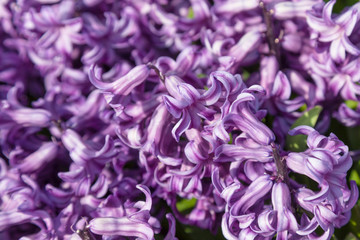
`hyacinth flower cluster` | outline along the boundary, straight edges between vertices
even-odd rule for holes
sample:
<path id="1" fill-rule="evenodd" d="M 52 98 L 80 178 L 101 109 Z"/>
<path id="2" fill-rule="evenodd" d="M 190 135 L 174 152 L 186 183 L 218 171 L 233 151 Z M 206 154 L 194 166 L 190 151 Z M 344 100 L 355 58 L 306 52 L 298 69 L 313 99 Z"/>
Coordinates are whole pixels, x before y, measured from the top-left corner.
<path id="1" fill-rule="evenodd" d="M 191 0 L 187 1 L 153 0 L 79 0 L 4 0 L 0 5 L 0 239 L 195 239 L 328 239 L 360 236 L 359 229 L 353 223 L 359 218 L 359 179 L 349 176 L 349 172 L 358 174 L 360 110 L 359 101 L 360 3 L 353 3 L 339 10 L 340 1 L 304 0 Z"/>

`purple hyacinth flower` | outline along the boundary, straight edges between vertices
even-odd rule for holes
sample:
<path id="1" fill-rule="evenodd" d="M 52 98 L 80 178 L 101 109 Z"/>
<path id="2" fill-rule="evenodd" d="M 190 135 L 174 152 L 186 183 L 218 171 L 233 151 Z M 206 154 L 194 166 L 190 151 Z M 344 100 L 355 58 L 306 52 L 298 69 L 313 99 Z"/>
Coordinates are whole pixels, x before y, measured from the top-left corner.
<path id="1" fill-rule="evenodd" d="M 244 11 L 251 10 L 258 7 L 259 5 L 259 1 L 257 0 L 250 1 L 242 0 L 237 1 L 235 0 L 229 0 L 225 1 L 217 1 L 213 8 L 215 13 L 220 15 L 221 14 L 225 14 L 239 12 Z"/>
<path id="2" fill-rule="evenodd" d="M 228 142 L 230 140 L 228 132 L 227 133 L 226 128 L 231 127 L 235 127 L 249 135 L 253 139 L 259 143 L 266 145 L 273 141 L 274 141 L 275 137 L 273 132 L 264 124 L 259 120 L 256 114 L 254 114 L 253 110 L 255 107 L 251 104 L 255 104 L 258 99 L 255 94 L 262 94 L 264 89 L 259 86 L 255 85 L 248 89 L 244 90 L 230 106 L 229 113 L 220 122 L 218 126 L 214 130 L 214 134 L 218 137 L 224 141 Z"/>
<path id="3" fill-rule="evenodd" d="M 171 96 L 163 95 L 163 100 L 165 105 L 170 113 L 176 118 L 180 118 L 180 119 L 173 128 L 172 133 L 175 138 L 178 142 L 180 137 L 187 129 L 194 128 L 200 128 L 201 118 L 208 120 L 212 120 L 215 113 L 215 111 L 206 107 L 200 100 L 201 95 L 200 95 L 199 91 L 189 84 L 183 82 L 183 80 L 176 76 L 168 76 L 165 80 L 165 84 L 168 91 Z"/>
<path id="4" fill-rule="evenodd" d="M 1 126 L 5 127 L 9 127 L 9 124 L 12 125 L 15 123 L 21 125 L 25 127 L 45 127 L 49 126 L 52 119 L 52 117 L 51 113 L 43 109 L 20 108 L 19 109 L 9 110 L 11 109 L 7 110 L 6 109 L 0 113 L 0 128 Z"/>
<path id="5" fill-rule="evenodd" d="M 264 197 L 270 192 L 273 185 L 273 182 L 268 175 L 262 175 L 247 187 L 245 187 L 241 184 L 236 182 L 223 189 L 221 195 L 226 200 L 227 204 L 222 220 L 222 229 L 224 236 L 228 239 L 245 239 L 250 236 L 253 238 L 258 235 L 258 229 L 252 225 L 254 225 L 258 214 L 263 205 Z M 274 229 L 272 230 L 270 235 L 274 233 Z"/>
<path id="6" fill-rule="evenodd" d="M 312 9 L 314 5 L 323 2 L 320 0 L 305 0 L 301 1 L 283 1 L 275 3 L 275 4 L 272 9 L 274 13 L 273 14 L 276 19 L 283 20 L 298 17 L 306 18 L 307 12 Z"/>
<path id="7" fill-rule="evenodd" d="M 228 55 L 233 57 L 235 63 L 240 63 L 244 60 L 246 56 L 250 55 L 251 52 L 258 49 L 263 39 L 262 40 L 262 35 L 260 32 L 256 31 L 251 31 L 242 36 L 242 37 L 239 41 L 239 42 L 229 49 Z"/>
<path id="8" fill-rule="evenodd" d="M 316 193 L 304 187 L 297 190 L 295 194 L 295 198 L 297 202 L 301 207 L 307 211 L 311 212 L 314 216 L 311 220 L 304 214 L 302 215 L 301 222 L 299 229 L 296 233 L 302 236 L 309 236 L 316 237 L 315 230 L 319 225 L 324 231 L 323 235 L 319 237 L 323 239 L 329 239 L 334 231 L 334 227 L 340 227 L 344 225 L 349 221 L 350 215 L 347 206 L 353 206 L 356 202 L 358 198 L 358 191 L 352 191 L 352 196 L 345 197 L 352 200 L 348 202 L 349 204 L 344 208 L 336 209 L 332 208 L 328 201 L 313 201 L 307 200 Z M 356 185 L 355 183 L 351 183 L 351 185 Z M 353 190 L 354 186 L 350 186 Z"/>
<path id="9" fill-rule="evenodd" d="M 351 209 L 359 198 L 355 182 L 347 186 L 346 175 L 352 161 L 347 147 L 333 135 L 326 137 L 311 129 L 299 128 L 290 133 L 308 135 L 308 150 L 298 153 L 284 151 L 274 143 L 281 144 L 289 127 L 298 116 L 298 108 L 305 101 L 309 108 L 319 104 L 329 106 L 317 127 L 334 116 L 353 126 L 360 123 L 359 108 L 351 109 L 341 105 L 346 100 L 358 101 L 360 91 L 358 87 L 359 26 L 358 22 L 360 3 L 345 9 L 339 14 L 331 13 L 334 0 L 327 4 L 319 0 L 138 0 L 134 1 L 64 0 L 0 0 L 0 239 L 154 239 L 160 231 L 160 220 L 169 219 L 169 233 L 162 232 L 166 240 L 176 239 L 175 225 L 179 222 L 215 232 L 220 230 L 227 239 L 327 239 L 350 219 Z M 178 199 L 196 199 L 196 206 L 186 213 L 177 210 Z M 319 185 L 311 190 L 302 184 L 302 178 L 310 178 Z M 168 214 L 161 204 L 167 204 L 175 216 Z M 319 227 L 325 232 L 321 235 L 317 234 Z"/>
<path id="10" fill-rule="evenodd" d="M 289 113 L 293 112 L 299 108 L 304 104 L 304 99 L 301 97 L 297 97 L 294 99 L 290 99 L 291 95 L 291 86 L 289 81 L 287 77 L 283 72 L 279 71 L 275 77 L 271 91 L 269 94 L 273 101 L 275 106 L 278 109 L 271 109 L 270 112 L 274 114 L 274 111 L 279 111 L 283 113 Z"/>
<path id="11" fill-rule="evenodd" d="M 335 72 L 335 74 L 329 82 L 329 87 L 336 97 L 339 93 L 343 99 L 348 100 L 352 100 L 357 101 L 360 94 L 360 88 L 359 84 L 360 78 L 360 65 L 358 59 L 352 61 L 347 63 Z"/>
<path id="12" fill-rule="evenodd" d="M 312 192 L 311 190 L 299 189 L 298 201 L 301 206 L 309 211 L 313 212 L 319 225 L 326 231 L 343 225 L 348 221 L 349 211 L 356 202 L 359 193 L 355 182 L 351 182 L 351 189 L 348 189 L 346 182 L 346 173 L 350 168 L 352 164 L 352 160 L 349 154 L 347 145 L 344 145 L 333 133 L 328 137 L 323 136 L 312 128 L 307 126 L 300 126 L 290 131 L 290 134 L 303 134 L 308 136 L 307 143 L 309 149 L 304 152 L 298 153 L 291 153 L 287 156 L 286 161 L 288 168 L 295 172 L 306 175 L 318 183 L 320 190 L 317 192 Z"/>
<path id="13" fill-rule="evenodd" d="M 284 73 L 280 71 L 278 71 L 275 77 L 274 74 L 268 67 L 264 66 L 264 73 L 261 74 L 265 77 L 262 77 L 263 83 L 267 85 L 267 99 L 264 104 L 268 110 L 271 115 L 276 116 L 273 123 L 274 131 L 276 135 L 279 142 L 283 143 L 286 135 L 294 121 L 301 116 L 301 113 L 295 111 L 305 104 L 305 99 L 301 96 L 290 99 L 292 92 L 292 87 L 290 81 Z M 267 62 L 272 63 L 276 60 L 274 58 L 270 58 Z M 270 79 L 267 76 L 269 72 L 271 77 L 274 79 Z"/>
<path id="14" fill-rule="evenodd" d="M 186 137 L 187 137 L 189 141 L 186 145 L 184 149 L 184 152 L 186 156 L 189 161 L 195 164 L 198 164 L 203 163 L 207 161 L 209 157 L 209 152 L 210 144 L 201 136 L 201 132 L 199 130 L 195 129 L 191 129 L 186 131 Z"/>
<path id="15" fill-rule="evenodd" d="M 63 132 L 61 138 L 65 148 L 69 151 L 71 157 L 74 162 L 80 165 L 87 164 L 87 161 L 91 160 L 96 161 L 99 163 L 104 163 L 111 160 L 117 153 L 114 147 L 114 144 L 110 137 L 106 135 L 104 144 L 100 144 L 93 142 L 89 141 L 87 142 L 81 139 L 81 137 L 74 130 L 68 129 Z"/>
<path id="16" fill-rule="evenodd" d="M 25 28 L 32 30 L 36 30 L 42 32 L 43 34 L 37 42 L 38 47 L 43 48 L 50 48 L 53 46 L 61 53 L 71 56 L 73 49 L 73 44 L 81 44 L 84 38 L 79 33 L 82 28 L 83 23 L 81 18 L 70 18 L 74 13 L 74 3 L 70 1 L 64 1 L 59 4 L 57 4 L 50 6 L 43 6 L 37 14 L 33 8 L 28 14 L 30 15 L 24 15 L 27 17 L 27 21 L 25 21 Z"/>
<path id="17" fill-rule="evenodd" d="M 137 188 L 141 190 L 145 194 L 146 198 L 146 202 L 140 201 L 134 204 L 134 207 L 138 209 L 136 212 L 129 212 L 127 216 L 119 217 L 103 217 L 95 218 L 90 221 L 88 226 L 90 231 L 96 234 L 107 236 L 116 236 L 133 237 L 137 237 L 143 239 L 152 240 L 154 237 L 154 230 L 151 224 L 149 211 L 151 210 L 152 200 L 149 189 L 145 186 L 138 185 Z"/>
<path id="18" fill-rule="evenodd" d="M 89 78 L 92 84 L 103 92 L 106 100 L 109 105 L 112 106 L 119 116 L 123 112 L 124 108 L 123 102 L 128 94 L 136 87 L 144 82 L 148 77 L 150 72 L 150 68 L 146 65 L 141 65 L 137 66 L 124 75 L 112 82 L 102 82 L 101 69 L 92 64 L 89 71 Z"/>
<path id="19" fill-rule="evenodd" d="M 74 195 L 74 191 L 66 191 L 62 189 L 58 188 L 55 187 L 49 184 L 45 185 L 46 195 L 49 199 L 56 207 L 60 208 L 64 208 L 70 204 L 71 200 L 71 199 Z"/>
<path id="20" fill-rule="evenodd" d="M 144 81 L 145 81 L 149 74 L 150 68 L 146 65 L 141 65 L 136 67 L 129 72 L 124 76 L 110 83 L 106 83 L 101 80 L 102 78 L 101 73 L 101 69 L 93 65 L 90 67 L 89 74 L 90 80 L 94 86 L 104 92 L 109 93 L 122 95 L 126 95 L 130 93 L 133 89 Z"/>
<path id="21" fill-rule="evenodd" d="M 140 221 L 132 220 L 126 217 L 120 218 L 113 218 L 107 217 L 109 218 L 98 218 L 91 220 L 89 224 L 89 228 L 93 233 L 101 235 L 110 236 L 118 235 L 123 236 L 133 237 L 137 237 L 141 239 L 152 240 L 154 235 L 153 230 L 148 224 Z"/>
<path id="22" fill-rule="evenodd" d="M 116 49 L 125 49 L 129 47 L 130 43 L 130 38 L 138 32 L 138 26 L 129 8 L 127 8 L 121 12 L 122 17 L 120 20 L 114 12 L 104 12 L 105 19 L 104 23 L 94 14 L 86 13 L 82 16 L 84 20 L 84 26 L 85 34 L 83 34 L 85 42 L 90 46 L 82 57 L 81 59 L 84 64 L 89 65 L 105 62 L 111 64 L 112 64 L 117 60 Z"/>
<path id="23" fill-rule="evenodd" d="M 333 19 L 331 15 L 333 7 L 337 0 L 331 0 L 324 6 L 322 12 L 322 16 L 319 16 L 311 12 L 307 15 L 307 23 L 318 36 L 318 41 L 326 43 L 330 43 L 330 56 L 334 61 L 339 62 L 344 61 L 346 56 L 346 52 L 347 52 L 357 57 L 360 53 L 360 51 L 349 39 L 349 37 L 352 33 L 356 23 L 357 23 L 358 14 L 356 9 L 349 9 L 344 12 L 340 15 L 334 18 Z"/>
<path id="24" fill-rule="evenodd" d="M 54 160 L 57 154 L 58 144 L 53 142 L 46 142 L 41 145 L 38 150 L 32 153 L 26 157 L 19 163 L 17 165 L 13 166 L 16 170 L 22 173 L 40 172 L 42 168 L 46 167 L 46 165 L 50 162 Z"/>
<path id="25" fill-rule="evenodd" d="M 287 158 L 287 164 L 290 169 L 297 172 L 305 174 L 320 184 L 326 189 L 328 190 L 328 184 L 334 184 L 333 189 L 340 184 L 338 183 L 344 184 L 346 173 L 350 168 L 352 164 L 352 160 L 348 152 L 348 147 L 341 142 L 336 136 L 332 134 L 327 138 L 321 135 L 316 131 L 310 127 L 304 126 L 300 126 L 290 131 L 290 134 L 304 134 L 308 135 L 307 142 L 309 149 L 302 153 L 290 153 Z M 301 164 L 302 168 L 298 168 Z M 321 193 L 325 194 L 326 192 Z"/>
<path id="26" fill-rule="evenodd" d="M 216 71 L 211 73 L 209 77 L 208 84 L 209 88 L 201 95 L 201 99 L 205 102 L 206 105 L 215 105 L 220 107 L 222 116 L 228 113 L 231 104 L 236 98 L 239 93 L 246 88 L 246 87 L 240 75 L 233 75 L 227 72 L 223 71 Z"/>
<path id="27" fill-rule="evenodd" d="M 285 183 L 281 182 L 279 183 L 275 183 L 272 190 L 272 200 L 273 208 L 277 215 L 276 220 L 276 230 L 278 235 L 277 239 L 286 239 L 288 232 L 296 232 L 298 229 L 298 224 L 296 218 L 292 212 L 290 191 L 288 187 Z"/>
<path id="28" fill-rule="evenodd" d="M 345 125 L 345 126 L 350 127 L 358 126 L 360 123 L 360 113 L 358 108 L 354 110 L 349 108 L 345 103 L 342 103 L 339 107 L 337 112 L 334 113 L 334 117 L 340 122 Z"/>
<path id="29" fill-rule="evenodd" d="M 177 240 L 179 239 L 175 237 L 175 233 L 176 229 L 175 230 L 176 224 L 176 223 L 175 219 L 172 214 L 168 213 L 167 215 L 166 213 L 166 218 L 168 219 L 169 225 L 169 230 L 167 234 L 164 239 L 165 240 Z"/>
<path id="30" fill-rule="evenodd" d="M 214 162 L 223 162 L 232 161 L 236 160 L 241 162 L 250 159 L 256 159 L 256 162 L 262 162 L 264 163 L 272 161 L 272 150 L 270 146 L 265 146 L 243 135 L 236 138 L 234 142 L 236 144 L 224 144 L 219 146 L 215 151 L 215 157 Z M 250 180 L 253 177 L 249 176 Z"/>

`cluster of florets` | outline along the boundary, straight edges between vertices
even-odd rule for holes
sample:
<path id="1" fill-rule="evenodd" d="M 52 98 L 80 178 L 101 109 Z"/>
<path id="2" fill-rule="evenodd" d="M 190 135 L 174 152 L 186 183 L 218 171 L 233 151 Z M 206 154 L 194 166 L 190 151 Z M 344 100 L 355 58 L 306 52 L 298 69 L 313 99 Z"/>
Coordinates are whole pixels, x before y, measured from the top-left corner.
<path id="1" fill-rule="evenodd" d="M 171 1 L 167 0 L 28 0 L 4 0 L 0 5 L 0 239 L 9 239 L 114 239 L 153 239 L 158 234 L 167 240 L 176 239 L 176 221 L 223 234 L 228 239 L 329 239 L 335 230 L 349 221 L 352 208 L 358 199 L 358 190 L 355 182 L 347 183 L 346 176 L 353 162 L 347 146 L 333 134 L 324 137 L 332 118 L 336 118 L 346 126 L 360 126 L 360 107 L 351 107 L 348 103 L 358 103 L 360 93 L 360 12 L 360 3 L 346 9 L 339 14 L 331 13 L 336 0 L 324 3 L 320 0 L 214 0 Z M 317 105 L 324 107 L 315 127 L 300 126 L 289 131 L 297 118 Z M 287 133 L 307 135 L 307 149 L 296 153 L 285 147 Z M 196 204 L 186 212 L 179 210 L 176 204 L 183 199 L 196 199 Z M 162 230 L 162 221 L 167 218 L 169 230 Z"/>

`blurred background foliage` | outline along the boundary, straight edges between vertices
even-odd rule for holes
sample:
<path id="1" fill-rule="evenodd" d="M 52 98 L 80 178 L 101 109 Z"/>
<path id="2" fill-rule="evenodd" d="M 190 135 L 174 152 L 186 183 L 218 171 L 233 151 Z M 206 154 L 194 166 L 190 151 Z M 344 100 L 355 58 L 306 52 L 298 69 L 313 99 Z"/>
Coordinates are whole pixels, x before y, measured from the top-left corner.
<path id="1" fill-rule="evenodd" d="M 333 12 L 338 13 L 342 11 L 345 7 L 351 6 L 360 1 L 356 0 L 337 0 L 337 1 L 334 7 Z M 329 2 L 329 0 L 325 0 L 325 2 Z"/>

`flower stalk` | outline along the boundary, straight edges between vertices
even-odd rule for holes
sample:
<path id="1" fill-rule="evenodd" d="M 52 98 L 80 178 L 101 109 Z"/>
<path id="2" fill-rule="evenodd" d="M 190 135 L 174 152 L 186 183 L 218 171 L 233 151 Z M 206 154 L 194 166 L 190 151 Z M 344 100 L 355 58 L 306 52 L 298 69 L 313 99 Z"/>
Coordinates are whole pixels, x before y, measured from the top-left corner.
<path id="1" fill-rule="evenodd" d="M 289 183 L 288 174 L 288 170 L 286 164 L 285 158 L 281 156 L 280 155 L 278 148 L 275 143 L 272 143 L 271 146 L 274 159 L 276 165 L 277 173 L 277 181 L 279 181 L 283 182 L 287 184 Z"/>
<path id="2" fill-rule="evenodd" d="M 260 2 L 259 5 L 262 10 L 262 12 L 266 26 L 266 36 L 269 48 L 269 50 L 270 54 L 275 56 L 279 64 L 281 61 L 280 52 L 279 45 L 278 45 L 282 37 L 283 33 L 281 32 L 280 31 L 280 36 L 277 38 L 275 37 L 274 28 L 272 20 L 273 10 L 268 10 L 265 5 L 264 2 Z"/>

